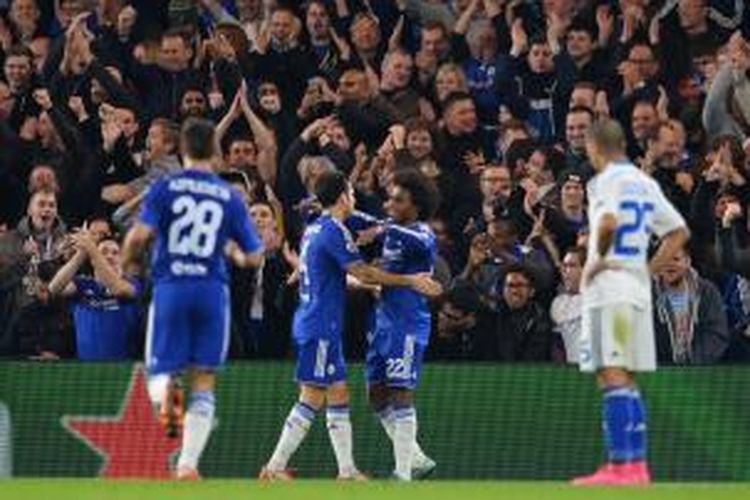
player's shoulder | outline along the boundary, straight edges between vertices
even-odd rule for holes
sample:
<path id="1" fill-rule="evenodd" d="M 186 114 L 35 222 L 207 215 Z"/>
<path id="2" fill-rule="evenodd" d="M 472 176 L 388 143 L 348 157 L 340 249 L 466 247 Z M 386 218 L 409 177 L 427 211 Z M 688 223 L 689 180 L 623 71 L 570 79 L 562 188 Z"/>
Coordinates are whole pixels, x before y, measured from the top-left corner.
<path id="1" fill-rule="evenodd" d="M 170 191 L 174 191 L 179 193 L 186 192 L 198 196 L 212 198 L 218 201 L 227 203 L 231 201 L 235 202 L 243 200 L 240 194 L 228 181 L 223 179 L 214 172 L 191 170 L 183 169 L 183 170 L 171 173 L 163 178 L 168 185 Z"/>
<path id="2" fill-rule="evenodd" d="M 317 220 L 316 223 L 320 225 L 321 231 L 327 234 L 342 234 L 346 235 L 351 234 L 345 223 L 327 213 L 323 213 Z"/>
<path id="3" fill-rule="evenodd" d="M 416 238 L 422 240 L 428 240 L 434 238 L 434 233 L 428 223 L 421 222 L 417 222 L 410 224 L 404 225 L 391 222 L 386 226 L 393 234 L 398 235 Z"/>
<path id="4" fill-rule="evenodd" d="M 151 194 L 159 193 L 164 191 L 169 184 L 170 179 L 179 172 L 169 172 L 159 177 L 152 182 L 148 185 L 147 192 Z"/>
<path id="5" fill-rule="evenodd" d="M 330 240 L 340 236 L 344 232 L 348 232 L 348 230 L 344 224 L 337 221 L 329 215 L 324 213 L 319 216 L 305 227 L 304 238 L 310 241 L 315 241 Z"/>
<path id="6" fill-rule="evenodd" d="M 652 198 L 661 193 L 660 183 L 651 176 L 634 166 L 629 176 L 623 179 L 621 190 L 622 190 L 624 194 L 631 194 L 647 198 Z"/>
<path id="7" fill-rule="evenodd" d="M 187 178 L 191 175 L 189 171 L 184 169 L 178 169 L 164 174 L 158 178 L 154 185 L 168 185 L 176 179 Z"/>
<path id="8" fill-rule="evenodd" d="M 362 228 L 366 228 L 381 223 L 380 219 L 372 215 L 365 212 L 359 210 L 355 210 L 346 220 L 346 226 L 351 227 L 355 230 Z"/>
<path id="9" fill-rule="evenodd" d="M 654 185 L 658 185 L 652 178 L 637 167 L 631 163 L 618 163 L 608 168 L 598 176 L 596 187 L 610 194 L 643 194 L 653 189 Z"/>
<path id="10" fill-rule="evenodd" d="M 323 245 L 327 247 L 340 248 L 343 244 L 349 252 L 357 252 L 357 247 L 351 232 L 342 221 L 328 214 L 324 214 L 318 219 L 320 226 L 320 234 L 324 242 Z"/>

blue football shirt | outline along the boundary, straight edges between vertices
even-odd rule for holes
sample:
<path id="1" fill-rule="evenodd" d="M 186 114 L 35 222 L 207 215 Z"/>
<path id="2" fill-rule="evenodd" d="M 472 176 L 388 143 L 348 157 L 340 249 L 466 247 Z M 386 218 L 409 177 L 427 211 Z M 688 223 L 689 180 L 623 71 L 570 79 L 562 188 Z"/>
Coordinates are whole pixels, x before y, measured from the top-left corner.
<path id="1" fill-rule="evenodd" d="M 261 243 L 240 194 L 226 182 L 213 173 L 196 170 L 184 170 L 164 176 L 151 187 L 146 196 L 140 217 L 140 221 L 156 230 L 156 240 L 152 252 L 151 276 L 156 286 L 160 283 L 196 279 L 223 282 L 229 281 L 224 247 L 229 239 L 234 240 L 243 251 L 251 253 L 261 249 Z"/>
<path id="2" fill-rule="evenodd" d="M 389 222 L 385 226 L 382 256 L 382 267 L 389 272 L 401 275 L 433 272 L 437 252 L 435 235 L 427 224 L 419 222 L 404 226 Z M 386 287 L 382 289 L 381 297 L 376 308 L 376 323 L 378 331 L 393 331 L 416 336 L 417 343 L 427 345 L 431 328 L 431 313 L 428 301 L 425 296 L 411 288 L 405 287 Z"/>
<path id="3" fill-rule="evenodd" d="M 111 361 L 131 359 L 135 355 L 140 327 L 141 310 L 138 298 L 143 290 L 140 283 L 136 278 L 128 278 L 136 290 L 136 299 L 120 299 L 112 296 L 103 284 L 89 276 L 80 275 L 73 278 L 77 291 L 71 302 L 76 333 L 77 353 L 79 359 L 87 361 Z"/>
<path id="4" fill-rule="evenodd" d="M 323 213 L 316 221 L 307 227 L 302 239 L 300 254 L 300 268 L 299 305 L 295 314 L 293 328 L 293 336 L 298 343 L 302 344 L 312 339 L 339 339 L 343 331 L 344 311 L 346 295 L 346 281 L 347 267 L 361 260 L 360 253 L 347 228 L 329 214 Z"/>

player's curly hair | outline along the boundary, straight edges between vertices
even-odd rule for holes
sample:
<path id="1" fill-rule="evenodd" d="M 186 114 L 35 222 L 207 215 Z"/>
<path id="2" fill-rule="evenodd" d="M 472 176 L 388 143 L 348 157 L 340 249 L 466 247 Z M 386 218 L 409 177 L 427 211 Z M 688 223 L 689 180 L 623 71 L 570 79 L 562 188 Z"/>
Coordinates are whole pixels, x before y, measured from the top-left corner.
<path id="1" fill-rule="evenodd" d="M 424 221 L 432 218 L 439 204 L 439 193 L 434 183 L 420 172 L 418 170 L 410 168 L 406 168 L 397 171 L 394 176 L 393 184 L 403 189 L 409 193 L 412 201 L 417 207 L 419 219 Z"/>

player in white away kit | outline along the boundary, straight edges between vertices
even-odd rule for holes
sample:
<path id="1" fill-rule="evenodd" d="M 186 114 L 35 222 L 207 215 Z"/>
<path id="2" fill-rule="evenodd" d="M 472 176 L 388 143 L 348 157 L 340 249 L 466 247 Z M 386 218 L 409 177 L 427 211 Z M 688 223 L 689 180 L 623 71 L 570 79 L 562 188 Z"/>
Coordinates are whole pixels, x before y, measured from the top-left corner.
<path id="1" fill-rule="evenodd" d="M 583 318 L 580 360 L 581 371 L 596 372 L 603 395 L 603 425 L 608 451 L 608 462 L 591 475 L 573 480 L 576 485 L 645 485 L 650 483 L 650 475 L 646 459 L 646 420 L 643 402 L 633 377 L 634 372 L 653 371 L 656 367 L 655 341 L 653 331 L 651 297 L 651 275 L 659 272 L 685 244 L 689 236 L 684 220 L 665 197 L 657 183 L 627 160 L 625 136 L 619 124 L 611 119 L 594 124 L 589 134 L 587 148 L 590 159 L 597 173 L 588 186 L 590 233 L 587 258 L 583 280 Z M 652 260 L 648 261 L 649 246 L 653 237 L 660 238 L 661 242 Z"/>

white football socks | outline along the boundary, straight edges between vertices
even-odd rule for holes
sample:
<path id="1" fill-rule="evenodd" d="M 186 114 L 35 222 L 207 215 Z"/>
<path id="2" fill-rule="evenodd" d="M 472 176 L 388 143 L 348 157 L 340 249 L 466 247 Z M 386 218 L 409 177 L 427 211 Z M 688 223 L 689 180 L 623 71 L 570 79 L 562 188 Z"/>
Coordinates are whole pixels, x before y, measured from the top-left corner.
<path id="1" fill-rule="evenodd" d="M 156 375 L 148 376 L 147 387 L 148 394 L 153 408 L 158 411 L 165 400 L 168 388 L 171 378 L 169 374 L 160 374 Z"/>
<path id="2" fill-rule="evenodd" d="M 395 474 L 397 478 L 404 480 L 411 480 L 413 460 L 416 443 L 416 435 L 417 427 L 416 414 L 413 406 L 394 407 L 393 412 L 394 431 L 393 442 L 395 462 Z"/>
<path id="3" fill-rule="evenodd" d="M 200 457 L 207 443 L 212 429 L 215 410 L 215 399 L 213 391 L 196 391 L 191 394 L 191 401 L 185 417 L 182 440 L 182 447 L 177 466 L 178 470 L 187 468 L 197 470 Z"/>
<path id="4" fill-rule="evenodd" d="M 385 409 L 378 413 L 379 419 L 386 433 L 391 441 L 394 441 L 395 431 L 395 423 L 393 417 L 393 412 L 392 407 L 388 406 Z M 414 442 L 413 459 L 415 463 L 427 462 L 428 458 L 415 438 Z M 418 423 L 415 410 L 415 425 L 418 430 Z"/>
<path id="5" fill-rule="evenodd" d="M 357 472 L 353 457 L 352 428 L 350 417 L 349 405 L 332 405 L 327 407 L 327 427 L 332 446 L 337 460 L 340 477 L 349 477 Z"/>
<path id="6" fill-rule="evenodd" d="M 273 471 L 281 471 L 286 470 L 289 461 L 291 457 L 296 451 L 306 436 L 315 419 L 316 410 L 310 406 L 302 402 L 297 402 L 289 413 L 277 445 L 273 454 L 267 465 L 268 468 Z"/>

